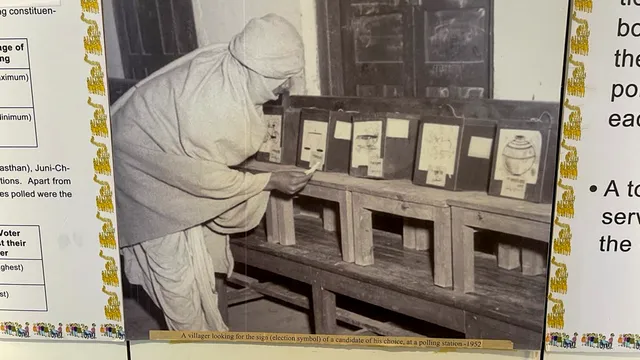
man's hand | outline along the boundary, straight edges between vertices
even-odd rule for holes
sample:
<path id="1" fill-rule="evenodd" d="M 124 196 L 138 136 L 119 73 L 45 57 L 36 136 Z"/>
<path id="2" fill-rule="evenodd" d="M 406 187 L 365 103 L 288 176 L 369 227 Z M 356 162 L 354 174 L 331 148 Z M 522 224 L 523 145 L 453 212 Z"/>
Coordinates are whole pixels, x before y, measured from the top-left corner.
<path id="1" fill-rule="evenodd" d="M 314 174 L 308 175 L 300 171 L 283 171 L 281 172 L 276 172 L 272 173 L 269 181 L 265 189 L 267 191 L 276 190 L 285 194 L 290 195 L 295 194 L 304 188 Z"/>

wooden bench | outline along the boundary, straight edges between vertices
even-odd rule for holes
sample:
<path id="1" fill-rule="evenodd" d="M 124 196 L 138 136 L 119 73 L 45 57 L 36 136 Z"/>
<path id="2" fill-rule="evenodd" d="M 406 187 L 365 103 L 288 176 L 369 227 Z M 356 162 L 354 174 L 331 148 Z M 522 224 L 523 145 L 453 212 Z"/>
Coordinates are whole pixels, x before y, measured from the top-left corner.
<path id="1" fill-rule="evenodd" d="M 374 262 L 372 227 L 372 211 L 400 216 L 404 219 L 403 234 L 404 248 L 422 251 L 432 250 L 434 261 L 434 283 L 441 287 L 451 287 L 453 283 L 451 238 L 451 215 L 447 199 L 459 197 L 461 193 L 431 188 L 415 186 L 410 181 L 396 180 L 376 180 L 352 177 L 346 174 L 316 172 L 309 184 L 301 191 L 300 195 L 337 202 L 339 206 L 339 215 L 341 242 L 343 261 L 350 262 L 363 266 L 371 266 Z M 294 245 L 296 240 L 292 199 L 273 194 L 267 213 L 267 242 Z M 241 167 L 249 171 L 266 172 L 300 169 L 293 166 L 285 166 L 254 161 L 249 161 Z M 331 219 L 335 217 L 326 206 L 323 210 L 324 228 L 331 231 Z M 433 221 L 433 247 L 431 247 L 431 234 L 426 221 Z"/>
<path id="2" fill-rule="evenodd" d="M 260 227 L 245 236 L 237 235 L 231 242 L 231 248 L 240 271 L 245 271 L 245 264 L 310 286 L 308 300 L 278 287 L 268 275 L 263 279 L 269 282 L 243 281 L 235 275 L 230 279 L 231 283 L 248 287 L 261 294 L 312 310 L 316 333 L 335 334 L 337 320 L 383 335 L 407 336 L 407 330 L 367 318 L 365 314 L 353 314 L 336 306 L 336 296 L 341 295 L 452 330 L 472 339 L 508 339 L 513 341 L 517 349 L 538 348 L 542 340 L 546 280 L 541 277 L 523 277 L 519 274 L 498 268 L 492 256 L 476 254 L 478 290 L 473 294 L 461 294 L 434 285 L 431 260 L 418 251 L 404 249 L 399 235 L 374 229 L 378 258 L 372 266 L 361 266 L 341 261 L 340 250 L 335 246 L 336 234 L 324 231 L 319 219 L 301 216 L 296 219 L 297 243 L 291 247 L 267 242 L 264 230 Z M 430 327 L 416 325 L 422 332 Z"/>
<path id="3" fill-rule="evenodd" d="M 453 283 L 452 260 L 451 215 L 448 199 L 458 197 L 460 193 L 449 191 L 413 185 L 410 181 L 394 180 L 377 180 L 359 179 L 353 185 L 349 187 L 352 193 L 355 246 L 355 263 L 359 265 L 370 265 L 374 263 L 372 228 L 372 211 L 400 216 L 404 219 L 403 234 L 403 243 L 405 248 L 419 250 L 432 250 L 434 269 L 434 284 L 441 287 L 451 287 Z M 427 225 L 427 221 L 433 221 L 433 237 Z M 433 247 L 431 249 L 431 238 L 433 238 Z"/>
<path id="4" fill-rule="evenodd" d="M 353 215 L 351 194 L 348 190 L 348 185 L 345 181 L 346 175 L 332 173 L 316 172 L 311 180 L 299 194 L 300 195 L 334 202 L 338 204 L 338 213 L 331 207 L 323 207 L 323 216 L 324 230 L 335 231 L 338 222 L 343 262 L 355 262 L 354 248 Z M 266 216 L 267 241 L 271 243 L 278 243 L 282 245 L 294 245 L 296 241 L 294 218 L 293 198 L 281 196 L 273 192 L 271 197 Z M 294 166 L 285 166 L 276 164 L 260 162 L 251 160 L 241 166 L 245 169 L 254 172 L 273 172 L 289 170 L 303 170 Z"/>
<path id="5" fill-rule="evenodd" d="M 524 246 L 516 246 L 505 243 L 498 244 L 498 265 L 502 268 L 509 270 L 522 266 L 522 274 L 532 276 L 545 274 L 547 265 L 547 252 L 543 250 L 536 250 L 526 245 L 526 240 L 532 240 L 543 243 L 549 243 L 550 235 L 552 206 L 548 204 L 537 204 L 492 196 L 477 192 L 466 192 L 455 198 L 450 199 L 447 203 L 451 206 L 453 255 L 453 282 L 455 291 L 467 293 L 475 291 L 474 246 L 474 238 L 477 231 L 488 230 L 517 236 L 525 239 Z"/>

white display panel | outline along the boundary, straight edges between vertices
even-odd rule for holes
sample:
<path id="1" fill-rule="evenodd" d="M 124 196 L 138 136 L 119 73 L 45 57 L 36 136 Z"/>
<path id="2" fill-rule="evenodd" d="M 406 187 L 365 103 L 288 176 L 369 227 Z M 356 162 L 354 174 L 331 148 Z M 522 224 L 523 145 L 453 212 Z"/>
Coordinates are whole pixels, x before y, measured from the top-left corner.
<path id="1" fill-rule="evenodd" d="M 545 340 L 548 351 L 640 352 L 640 318 L 634 311 L 638 298 L 632 289 L 633 276 L 637 263 L 636 252 L 639 220 L 636 184 L 640 171 L 633 160 L 640 147 L 638 140 L 638 113 L 640 75 L 637 44 L 640 33 L 640 1 L 583 1 L 575 0 L 570 35 L 568 42 L 568 62 L 565 87 L 563 126 L 558 165 L 558 191 L 556 196 L 555 223 L 553 237 Z"/>
<path id="2" fill-rule="evenodd" d="M 30 1 L 0 0 L 0 194 L 0 337 L 45 340 L 124 340 L 120 268 L 117 237 L 107 92 L 102 17 L 99 0 Z"/>

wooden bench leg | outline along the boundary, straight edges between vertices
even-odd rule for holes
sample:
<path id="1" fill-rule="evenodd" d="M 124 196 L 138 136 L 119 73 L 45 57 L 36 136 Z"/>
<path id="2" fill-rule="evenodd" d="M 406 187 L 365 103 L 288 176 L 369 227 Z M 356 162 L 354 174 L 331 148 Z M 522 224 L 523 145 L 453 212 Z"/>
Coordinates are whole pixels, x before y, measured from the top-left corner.
<path id="1" fill-rule="evenodd" d="M 294 216 L 302 215 L 303 213 L 300 204 L 296 202 L 294 202 Z"/>
<path id="2" fill-rule="evenodd" d="M 324 230 L 332 232 L 335 232 L 337 229 L 338 215 L 335 208 L 333 207 L 334 203 L 323 207 L 322 211 L 323 211 L 322 217 Z"/>
<path id="3" fill-rule="evenodd" d="M 403 233 L 403 248 L 425 251 L 430 249 L 431 234 L 426 221 L 410 218 L 404 218 Z"/>
<path id="4" fill-rule="evenodd" d="M 409 249 L 416 249 L 416 236 L 417 228 L 415 225 L 415 220 L 410 218 L 404 218 L 403 231 L 403 247 Z"/>
<path id="5" fill-rule="evenodd" d="M 520 267 L 520 248 L 511 244 L 505 243 L 498 243 L 498 266 L 503 269 L 512 270 Z"/>
<path id="6" fill-rule="evenodd" d="M 452 210 L 452 234 L 453 274 L 453 286 L 455 291 L 465 293 L 474 291 L 475 287 L 475 278 L 474 239 L 476 231 L 472 228 L 465 225 L 463 221 L 464 211 L 454 207 Z"/>
<path id="7" fill-rule="evenodd" d="M 546 273 L 547 263 L 545 254 L 531 249 L 522 248 L 522 271 L 523 275 L 528 276 L 534 276 L 541 275 Z"/>
<path id="8" fill-rule="evenodd" d="M 276 244 L 280 242 L 278 237 L 279 231 L 278 208 L 278 200 L 272 195 L 269 200 L 266 212 L 266 222 L 265 226 L 266 228 L 267 242 Z"/>
<path id="9" fill-rule="evenodd" d="M 229 323 L 228 300 L 228 295 L 227 290 L 228 292 L 225 276 L 224 274 L 215 274 L 215 288 L 218 295 L 218 307 L 223 320 L 227 326 Z"/>
<path id="10" fill-rule="evenodd" d="M 431 230 L 427 227 L 425 222 L 423 222 L 422 226 L 416 227 L 416 250 L 425 251 L 430 249 L 431 241 Z"/>
<path id="11" fill-rule="evenodd" d="M 351 192 L 344 191 L 339 202 L 340 228 L 340 233 L 343 261 L 353 263 L 355 260 L 354 228 L 352 197 Z"/>
<path id="12" fill-rule="evenodd" d="M 276 205 L 278 227 L 277 238 L 278 242 L 282 245 L 295 245 L 296 242 L 295 237 L 294 212 L 293 207 L 293 198 L 273 197 L 275 199 Z"/>
<path id="13" fill-rule="evenodd" d="M 312 299 L 315 333 L 318 334 L 335 334 L 337 331 L 336 308 L 336 303 L 335 294 L 322 288 L 320 284 L 314 282 L 312 285 Z"/>
<path id="14" fill-rule="evenodd" d="M 353 211 L 355 250 L 355 264 L 363 266 L 373 265 L 374 261 L 374 249 L 372 229 L 372 212 L 369 210 L 364 208 L 362 202 L 357 194 L 352 194 L 353 207 Z"/>
<path id="15" fill-rule="evenodd" d="M 452 247 L 454 247 L 452 243 L 451 210 L 449 207 L 444 207 L 440 208 L 435 208 L 434 227 L 434 245 L 433 249 L 434 267 L 434 285 L 441 287 L 451 287 L 453 284 L 453 262 Z M 423 234 L 426 229 L 421 229 L 419 233 Z M 424 246 L 417 241 L 417 245 Z M 424 242 L 424 235 L 423 236 L 421 242 Z"/>

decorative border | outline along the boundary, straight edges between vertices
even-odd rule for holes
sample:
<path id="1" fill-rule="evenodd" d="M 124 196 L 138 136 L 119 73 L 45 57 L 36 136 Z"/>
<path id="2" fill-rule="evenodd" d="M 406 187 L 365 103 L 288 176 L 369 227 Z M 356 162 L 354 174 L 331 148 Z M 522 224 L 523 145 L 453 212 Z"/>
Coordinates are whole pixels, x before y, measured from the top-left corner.
<path id="1" fill-rule="evenodd" d="M 574 349 L 578 347 L 578 343 L 595 349 L 611 349 L 615 340 L 615 333 L 608 336 L 597 333 L 586 333 L 579 336 L 578 331 L 568 334 L 563 331 L 565 327 L 565 307 L 563 298 L 568 292 L 568 279 L 569 273 L 564 259 L 571 255 L 572 232 L 570 224 L 575 214 L 574 206 L 576 197 L 572 184 L 578 177 L 578 167 L 579 157 L 577 149 L 574 144 L 581 140 L 582 120 L 581 108 L 572 104 L 571 98 L 584 98 L 586 91 L 586 71 L 584 63 L 578 59 L 589 56 L 590 47 L 589 43 L 590 33 L 588 20 L 580 17 L 593 12 L 593 0 L 574 0 L 571 9 L 572 13 L 571 20 L 574 33 L 570 36 L 568 61 L 569 67 L 565 85 L 566 94 L 563 106 L 569 113 L 568 118 L 562 122 L 562 136 L 560 153 L 565 153 L 559 165 L 558 195 L 555 210 L 556 217 L 553 226 L 555 235 L 552 241 L 552 252 L 549 281 L 548 306 L 546 317 L 547 334 L 545 334 L 545 344 L 550 347 L 557 347 L 567 349 Z M 555 267 L 555 272 L 550 272 Z"/>
<path id="2" fill-rule="evenodd" d="M 101 324 L 99 329 L 96 329 L 96 324 L 94 323 L 90 326 L 80 323 L 70 323 L 63 325 L 61 322 L 56 325 L 50 323 L 40 322 L 30 324 L 28 321 L 23 324 L 16 322 L 2 322 L 0 325 L 0 335 L 10 336 L 27 339 L 35 337 L 53 339 L 77 339 L 94 340 L 98 335 L 102 337 L 112 338 L 115 340 L 125 340 L 125 335 L 123 326 L 119 324 L 109 323 Z"/>
<path id="3" fill-rule="evenodd" d="M 102 282 L 102 291 L 107 297 L 104 308 L 105 320 L 98 329 L 96 323 L 89 325 L 80 323 L 56 324 L 41 322 L 31 323 L 27 322 L 7 321 L 0 322 L 0 336 L 9 336 L 21 338 L 76 339 L 95 340 L 98 336 L 120 340 L 125 340 L 126 336 L 124 329 L 121 303 L 117 291 L 120 286 L 120 279 L 117 262 L 114 256 L 119 256 L 114 221 L 115 210 L 113 193 L 109 182 L 100 178 L 112 176 L 111 154 L 106 144 L 110 142 L 108 119 L 104 104 L 108 104 L 108 95 L 106 91 L 106 77 L 101 63 L 90 58 L 94 56 L 102 57 L 104 53 L 102 34 L 99 23 L 90 17 L 102 18 L 100 0 L 80 0 L 82 13 L 79 19 L 88 26 L 83 40 L 85 53 L 84 62 L 91 66 L 86 80 L 88 95 L 87 105 L 94 111 L 90 121 L 91 143 L 98 149 L 93 160 L 94 174 L 93 180 L 99 187 L 96 203 L 97 212 L 96 218 L 101 224 L 101 230 L 97 235 L 101 249 L 98 255 L 106 264 L 101 274 Z"/>
<path id="4" fill-rule="evenodd" d="M 82 11 L 80 19 L 88 28 L 83 40 L 85 53 L 84 62 L 90 66 L 89 75 L 86 80 L 88 95 L 87 104 L 94 113 L 90 123 L 91 136 L 90 141 L 97 149 L 93 162 L 94 173 L 93 182 L 99 186 L 98 193 L 96 197 L 96 218 L 101 224 L 101 230 L 97 235 L 101 250 L 98 256 L 106 263 L 101 274 L 102 282 L 102 292 L 107 296 L 104 312 L 106 321 L 111 323 L 101 325 L 99 333 L 103 336 L 124 339 L 125 335 L 123 327 L 122 305 L 117 292 L 120 287 L 120 278 L 116 259 L 118 255 L 115 225 L 115 217 L 114 195 L 110 183 L 101 177 L 107 178 L 112 176 L 112 167 L 110 150 L 107 145 L 110 141 L 108 117 L 105 107 L 109 104 L 106 83 L 106 75 L 100 61 L 92 60 L 93 56 L 102 58 L 104 53 L 103 37 L 98 20 L 91 19 L 95 17 L 101 20 L 102 14 L 99 0 L 80 0 Z M 96 338 L 96 325 L 92 324 L 91 328 L 82 324 L 69 324 L 65 332 L 69 336 L 90 339 Z"/>

